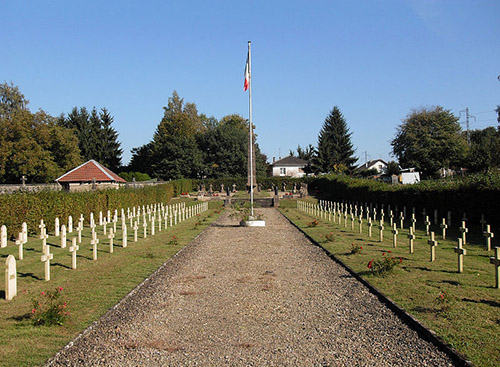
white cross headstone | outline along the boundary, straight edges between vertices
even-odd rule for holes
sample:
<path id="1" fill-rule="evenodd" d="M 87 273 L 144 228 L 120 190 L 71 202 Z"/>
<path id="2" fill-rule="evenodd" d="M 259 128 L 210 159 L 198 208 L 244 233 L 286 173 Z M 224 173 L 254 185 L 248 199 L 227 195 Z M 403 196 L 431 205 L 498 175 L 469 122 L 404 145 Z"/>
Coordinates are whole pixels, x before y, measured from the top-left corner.
<path id="1" fill-rule="evenodd" d="M 411 226 L 413 227 L 414 233 L 416 229 L 416 222 L 415 213 L 412 213 L 411 222 Z"/>
<path id="2" fill-rule="evenodd" d="M 16 261 L 13 255 L 9 255 L 6 260 L 5 265 L 5 299 L 8 301 L 13 299 L 17 294 L 17 278 Z"/>
<path id="3" fill-rule="evenodd" d="M 99 225 L 102 226 L 103 224 L 103 215 L 101 210 L 99 213 Z"/>
<path id="4" fill-rule="evenodd" d="M 434 232 L 430 232 L 430 237 L 428 241 L 427 241 L 430 247 L 430 260 L 431 262 L 435 261 L 435 248 L 438 244 L 438 243 L 435 239 Z"/>
<path id="5" fill-rule="evenodd" d="M 424 225 L 425 223 L 426 229 L 426 235 L 429 235 L 431 222 L 430 221 L 428 216 L 425 216 Z"/>
<path id="6" fill-rule="evenodd" d="M 391 232 L 393 235 L 393 247 L 396 248 L 397 246 L 397 238 L 398 232 L 397 228 L 395 224 L 394 223 L 391 231 Z M 412 228 L 411 226 L 410 228 Z"/>
<path id="7" fill-rule="evenodd" d="M 54 259 L 53 258 L 53 254 L 51 253 L 50 252 L 50 246 L 46 245 L 44 245 L 43 248 L 43 254 L 41 257 L 41 261 L 45 263 L 45 280 L 48 281 L 50 280 L 50 260 Z"/>
<path id="8" fill-rule="evenodd" d="M 22 225 L 22 240 L 24 244 L 27 243 L 28 237 L 27 230 L 27 226 L 26 222 L 23 222 Z"/>
<path id="9" fill-rule="evenodd" d="M 383 232 L 384 228 L 382 220 L 381 222 L 380 220 L 378 228 L 379 230 L 379 242 L 383 242 Z"/>
<path id="10" fill-rule="evenodd" d="M 122 247 L 125 248 L 127 247 L 127 239 L 128 241 L 127 234 L 127 227 L 125 224 L 122 228 Z"/>
<path id="11" fill-rule="evenodd" d="M 369 217 L 368 220 L 368 225 L 367 223 L 368 229 L 368 233 L 369 237 L 372 237 L 372 227 L 373 225 L 371 217 Z"/>
<path id="12" fill-rule="evenodd" d="M 46 226 L 44 223 L 43 219 L 41 219 L 40 224 L 38 227 L 40 228 L 40 237 L 38 238 L 42 239 L 44 234 L 44 230 Z"/>
<path id="13" fill-rule="evenodd" d="M 62 225 L 61 228 L 61 248 L 66 248 L 67 236 L 66 226 L 64 225 Z"/>
<path id="14" fill-rule="evenodd" d="M 463 248 L 462 238 L 461 240 L 459 237 L 457 247 L 454 248 L 454 252 L 457 253 L 458 257 L 458 272 L 461 273 L 463 272 L 463 256 L 466 255 L 466 249 Z"/>
<path id="15" fill-rule="evenodd" d="M 468 228 L 466 226 L 466 222 L 464 221 L 462 221 L 462 225 L 459 229 L 459 231 L 462 235 L 462 239 L 464 247 L 466 244 L 466 233 L 468 233 Z"/>
<path id="16" fill-rule="evenodd" d="M 18 239 L 16 239 L 15 243 L 18 247 L 19 251 L 19 260 L 23 260 L 23 246 L 24 242 L 23 237 L 23 233 L 21 232 L 19 232 L 18 237 Z"/>
<path id="17" fill-rule="evenodd" d="M 137 242 L 138 238 L 137 239 L 138 224 L 136 220 L 134 223 L 133 229 L 134 231 L 134 242 Z"/>
<path id="18" fill-rule="evenodd" d="M 7 229 L 5 225 L 2 225 L 0 229 L 0 247 L 3 248 L 7 247 Z"/>
<path id="19" fill-rule="evenodd" d="M 154 237 L 155 233 L 155 216 L 153 215 L 151 219 L 151 235 L 153 235 Z"/>
<path id="20" fill-rule="evenodd" d="M 416 237 L 414 233 L 413 232 L 413 228 L 411 227 L 409 227 L 409 233 L 407 236 L 409 240 L 409 253 L 412 254 L 413 254 L 414 250 L 414 241 Z"/>
<path id="21" fill-rule="evenodd" d="M 71 241 L 73 242 L 69 248 L 70 253 L 71 251 L 72 257 L 72 269 L 76 269 L 77 267 L 77 251 L 79 250 L 79 246 L 77 244 L 77 238 L 75 237 L 73 237 Z"/>
<path id="22" fill-rule="evenodd" d="M 446 229 L 448 228 L 448 224 L 447 226 L 445 218 L 442 218 L 442 224 L 440 226 L 442 229 L 442 239 L 445 240 L 446 238 Z"/>
<path id="23" fill-rule="evenodd" d="M 57 238 L 60 234 L 60 228 L 59 219 L 57 216 L 55 219 L 55 235 Z"/>
<path id="24" fill-rule="evenodd" d="M 109 233 L 107 237 L 109 240 L 109 252 L 112 253 L 114 252 L 113 245 L 115 244 L 113 243 L 114 237 L 115 237 L 113 228 L 110 228 L 109 231 Z"/>
<path id="25" fill-rule="evenodd" d="M 359 228 L 359 232 L 361 235 L 362 231 L 363 217 L 361 213 L 358 218 Z"/>
<path id="26" fill-rule="evenodd" d="M 94 232 L 93 237 L 91 241 L 91 244 L 93 248 L 93 260 L 96 261 L 98 257 L 98 246 L 99 240 L 96 232 Z"/>
<path id="27" fill-rule="evenodd" d="M 80 220 L 77 227 L 78 237 L 78 243 L 81 244 L 81 233 L 83 229 L 83 222 L 81 221 Z"/>
<path id="28" fill-rule="evenodd" d="M 144 219 L 143 224 L 143 234 L 144 238 L 147 238 L 147 223 Z"/>
<path id="29" fill-rule="evenodd" d="M 486 239 L 486 245 L 487 251 L 490 251 L 491 249 L 491 238 L 495 237 L 494 236 L 494 232 L 493 234 L 490 229 L 490 225 L 486 225 L 486 231 L 483 232 L 483 235 Z"/>
<path id="30" fill-rule="evenodd" d="M 158 215 L 158 231 L 161 232 L 162 228 L 162 221 L 161 212 L 159 212 Z"/>
<path id="31" fill-rule="evenodd" d="M 68 218 L 68 230 L 67 228 L 68 233 L 72 233 L 73 231 L 73 220 L 71 214 Z"/>
<path id="32" fill-rule="evenodd" d="M 494 265 L 495 267 L 495 288 L 500 289 L 500 247 L 496 247 L 494 248 L 495 254 L 493 257 L 490 257 L 490 264 Z"/>
<path id="33" fill-rule="evenodd" d="M 405 216 L 403 212 L 401 212 L 400 215 L 400 228 L 403 229 L 404 227 L 404 222 Z"/>
<path id="34" fill-rule="evenodd" d="M 103 221 L 103 234 L 106 235 L 107 235 L 107 218 L 104 218 Z"/>

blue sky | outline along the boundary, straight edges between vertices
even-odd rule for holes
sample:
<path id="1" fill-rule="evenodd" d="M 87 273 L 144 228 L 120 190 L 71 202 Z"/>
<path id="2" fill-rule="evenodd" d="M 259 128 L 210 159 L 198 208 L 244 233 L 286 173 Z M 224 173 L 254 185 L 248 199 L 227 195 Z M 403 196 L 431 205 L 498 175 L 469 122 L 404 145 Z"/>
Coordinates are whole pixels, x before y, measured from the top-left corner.
<path id="1" fill-rule="evenodd" d="M 55 116 L 68 112 L 75 106 L 107 108 L 115 118 L 114 126 L 124 149 L 123 163 L 129 163 L 130 149 L 149 142 L 163 114 L 163 108 L 175 89 L 185 101 L 196 103 L 199 112 L 218 118 L 234 112 L 248 118 L 248 93 L 243 92 L 243 75 L 248 41 L 252 40 L 252 71 L 253 117 L 259 144 L 269 160 L 287 155 L 290 149 L 315 143 L 325 118 L 333 106 L 339 106 L 352 133 L 352 140 L 360 160 L 377 158 L 390 159 L 390 142 L 402 120 L 413 108 L 440 105 L 458 115 L 467 107 L 476 118 L 471 120 L 471 129 L 497 125 L 494 110 L 500 101 L 500 29 L 500 2 L 487 0 L 442 0 L 218 1 L 0 1 L 2 45 L 0 49 L 0 82 L 11 82 L 18 86 L 30 102 L 29 108 L 34 112 L 40 108 Z"/>

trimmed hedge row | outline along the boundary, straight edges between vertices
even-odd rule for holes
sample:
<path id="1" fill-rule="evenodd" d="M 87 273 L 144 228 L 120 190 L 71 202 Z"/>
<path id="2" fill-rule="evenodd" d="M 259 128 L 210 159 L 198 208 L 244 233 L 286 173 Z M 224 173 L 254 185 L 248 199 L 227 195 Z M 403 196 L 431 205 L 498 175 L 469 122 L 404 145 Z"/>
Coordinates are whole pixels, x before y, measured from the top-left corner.
<path id="1" fill-rule="evenodd" d="M 6 225 L 10 239 L 17 236 L 23 222 L 27 223 L 30 234 L 38 232 L 39 220 L 43 218 L 48 231 L 53 231 L 55 218 L 59 217 L 61 224 L 66 223 L 69 215 L 73 217 L 75 227 L 81 213 L 83 214 L 87 223 L 92 211 L 95 217 L 101 211 L 113 210 L 141 205 L 146 205 L 161 202 L 168 202 L 174 195 L 174 188 L 178 185 L 183 186 L 173 181 L 170 183 L 136 189 L 114 189 L 85 192 L 64 192 L 46 191 L 35 193 L 17 193 L 0 195 L 0 225 Z"/>
<path id="2" fill-rule="evenodd" d="M 488 223 L 494 225 L 500 225 L 500 217 L 498 213 L 500 204 L 500 175 L 495 174 L 487 175 L 472 175 L 464 178 L 427 181 L 412 185 L 390 185 L 372 180 L 351 178 L 347 176 L 331 175 L 319 177 L 311 180 L 309 187 L 310 192 L 315 193 L 318 198 L 336 201 L 346 201 L 390 205 L 394 209 L 397 205 L 400 211 L 405 205 L 411 214 L 411 208 L 415 207 L 418 216 L 425 209 L 432 221 L 434 209 L 438 210 L 439 218 L 446 217 L 448 211 L 452 212 L 455 225 L 462 217 L 465 211 L 469 221 L 478 223 L 483 213 Z"/>

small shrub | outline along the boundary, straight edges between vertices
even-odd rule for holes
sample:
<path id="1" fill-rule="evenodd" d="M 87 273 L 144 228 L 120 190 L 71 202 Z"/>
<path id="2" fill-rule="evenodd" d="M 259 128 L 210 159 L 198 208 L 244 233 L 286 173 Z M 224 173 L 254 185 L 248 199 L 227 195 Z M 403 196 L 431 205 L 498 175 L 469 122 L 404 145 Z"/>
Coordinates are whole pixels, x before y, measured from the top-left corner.
<path id="1" fill-rule="evenodd" d="M 66 309 L 67 305 L 62 296 L 63 287 L 58 287 L 53 291 L 42 291 L 38 297 L 32 301 L 32 306 L 31 315 L 34 325 L 44 325 L 48 326 L 57 325 L 62 325 L 69 313 Z"/>
<path id="2" fill-rule="evenodd" d="M 436 297 L 435 302 L 438 305 L 439 309 L 440 307 L 439 312 L 444 313 L 450 310 L 451 306 L 452 308 L 453 301 L 450 295 L 447 293 L 443 291 Z"/>
<path id="3" fill-rule="evenodd" d="M 403 262 L 402 258 L 393 257 L 389 256 L 385 256 L 385 253 L 383 253 L 382 258 L 377 260 L 372 259 L 366 266 L 371 270 L 374 275 L 384 277 L 392 272 L 396 266 L 398 266 Z"/>
<path id="4" fill-rule="evenodd" d="M 314 220 L 310 222 L 306 225 L 309 227 L 317 227 L 319 223 L 318 220 Z"/>
<path id="5" fill-rule="evenodd" d="M 178 245 L 178 240 L 176 236 L 172 236 L 172 237 L 167 243 L 167 245 L 169 245 L 173 246 Z"/>
<path id="6" fill-rule="evenodd" d="M 350 253 L 352 254 L 356 254 L 362 251 L 363 249 L 363 247 L 357 244 L 354 244 L 353 242 L 352 246 L 351 251 Z"/>
<path id="7" fill-rule="evenodd" d="M 333 233 L 331 232 L 326 235 L 325 236 L 326 241 L 330 242 L 334 242 L 335 238 Z"/>

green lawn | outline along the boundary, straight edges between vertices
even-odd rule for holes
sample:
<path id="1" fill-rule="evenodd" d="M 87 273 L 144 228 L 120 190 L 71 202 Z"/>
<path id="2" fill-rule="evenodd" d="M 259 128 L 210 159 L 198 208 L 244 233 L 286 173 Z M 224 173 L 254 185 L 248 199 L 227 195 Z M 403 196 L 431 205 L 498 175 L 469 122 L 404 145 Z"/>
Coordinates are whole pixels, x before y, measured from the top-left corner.
<path id="1" fill-rule="evenodd" d="M 128 248 L 121 248 L 121 233 L 119 229 L 114 241 L 114 253 L 109 254 L 109 240 L 102 235 L 102 230 L 98 226 L 99 242 L 97 262 L 92 260 L 92 249 L 90 243 L 90 229 L 85 227 L 77 259 L 77 270 L 71 270 L 71 255 L 67 248 L 62 250 L 59 246 L 59 238 L 51 237 L 47 241 L 54 256 L 51 264 L 51 279 L 48 283 L 44 279 L 44 264 L 40 261 L 42 241 L 36 238 L 30 238 L 24 249 L 24 260 L 17 261 L 18 281 L 18 295 L 11 301 L 0 300 L 0 366 L 37 366 L 42 364 L 91 323 L 96 320 L 159 267 L 163 263 L 181 249 L 221 214 L 221 202 L 211 202 L 207 211 L 176 226 L 170 227 L 144 239 L 142 235 L 142 227 L 138 232 L 138 242 L 133 242 L 133 231 L 128 226 Z M 52 290 L 57 287 L 63 287 L 63 294 L 67 302 L 70 315 L 64 326 L 32 326 L 30 315 L 32 299 L 40 295 L 42 291 Z M 7 255 L 12 254 L 18 259 L 18 247 L 9 242 L 8 247 L 1 249 L 0 256 L 5 260 Z M 177 244 L 169 244 L 174 235 L 177 239 Z"/>
<path id="2" fill-rule="evenodd" d="M 489 263 L 489 256 L 493 256 L 493 251 L 486 251 L 482 236 L 471 236 L 466 246 L 467 254 L 464 259 L 464 273 L 457 273 L 457 256 L 453 250 L 456 246 L 457 231 L 451 230 L 447 236 L 452 240 L 441 241 L 441 230 L 434 229 L 439 243 L 436 249 L 436 261 L 430 262 L 430 249 L 425 232 L 417 227 L 416 239 L 414 243 L 414 253 L 409 255 L 408 222 L 405 229 L 400 231 L 396 248 L 394 248 L 388 222 L 385 226 L 383 242 L 379 242 L 379 231 L 374 224 L 372 231 L 372 238 L 368 237 L 366 219 L 363 224 L 363 233 L 359 234 L 359 225 L 357 219 L 352 231 L 350 218 L 347 225 L 336 223 L 310 216 L 296 209 L 296 200 L 282 203 L 280 210 L 326 249 L 434 331 L 449 344 L 464 354 L 478 366 L 500 366 L 500 290 L 495 289 L 494 266 Z M 374 276 L 367 266 L 370 260 L 380 259 L 384 256 L 392 256 L 402 259 L 402 263 L 392 273 L 385 277 Z M 363 247 L 362 251 L 351 255 L 353 244 Z M 318 219 L 318 226 L 314 227 L 308 226 L 314 219 Z M 444 300 L 439 296 L 444 294 Z"/>

